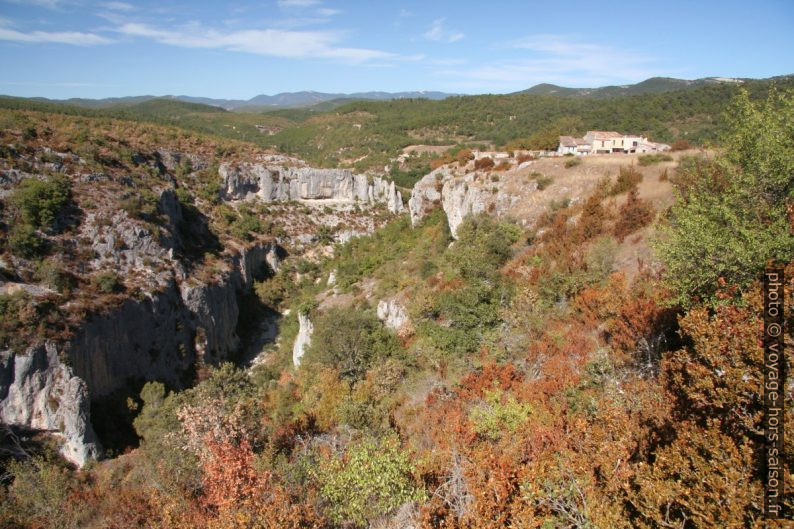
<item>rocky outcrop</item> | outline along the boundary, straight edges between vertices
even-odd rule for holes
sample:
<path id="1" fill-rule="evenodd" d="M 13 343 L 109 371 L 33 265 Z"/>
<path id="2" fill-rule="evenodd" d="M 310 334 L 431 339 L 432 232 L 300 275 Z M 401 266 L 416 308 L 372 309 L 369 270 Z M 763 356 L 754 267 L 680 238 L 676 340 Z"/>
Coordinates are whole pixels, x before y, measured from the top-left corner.
<path id="1" fill-rule="evenodd" d="M 90 425 L 89 401 L 129 388 L 131 383 L 157 379 L 179 388 L 191 380 L 196 365 L 216 363 L 229 357 L 240 346 L 236 330 L 240 310 L 237 300 L 238 293 L 249 288 L 270 257 L 279 253 L 274 244 L 263 244 L 239 251 L 231 260 L 229 270 L 212 282 L 201 282 L 191 278 L 179 284 L 173 277 L 162 289 L 139 298 L 131 298 L 106 313 L 92 315 L 78 330 L 58 355 L 54 345 L 33 347 L 25 354 L 1 353 L 0 358 L 0 419 L 7 423 L 34 429 L 56 430 L 65 438 L 64 453 L 70 460 L 80 465 L 98 454 L 99 448 Z"/>
<path id="2" fill-rule="evenodd" d="M 90 421 L 88 390 L 84 381 L 75 375 L 70 367 L 61 362 L 55 345 L 49 343 L 29 348 L 24 354 L 16 354 L 11 351 L 0 351 L 0 420 L 4 423 L 38 431 L 56 432 L 61 439 L 61 452 L 66 459 L 79 466 L 99 456 L 101 450 Z"/>
<path id="3" fill-rule="evenodd" d="M 409 209 L 412 225 L 415 226 L 434 209 L 440 205 L 446 214 L 451 234 L 456 239 L 459 226 L 467 216 L 486 212 L 497 216 L 505 214 L 519 200 L 518 196 L 505 190 L 503 181 L 499 180 L 495 181 L 475 172 L 457 176 L 450 173 L 445 166 L 428 174 L 415 184 L 409 202 Z M 524 185 L 523 192 L 532 193 L 538 185 L 534 180 Z"/>
<path id="4" fill-rule="evenodd" d="M 258 199 L 265 202 L 274 202 L 324 200 L 353 203 L 370 204 L 385 204 L 391 213 L 400 213 L 403 209 L 402 196 L 393 183 L 376 177 L 370 183 L 366 175 L 354 175 L 351 171 L 343 169 L 319 169 L 307 167 L 289 167 L 257 163 L 245 163 L 235 164 L 223 163 L 218 170 L 222 181 L 221 197 L 226 200 L 243 200 Z"/>
<path id="5" fill-rule="evenodd" d="M 383 322 L 385 326 L 400 334 L 410 334 L 410 326 L 411 324 L 409 316 L 403 304 L 396 298 L 385 300 L 380 300 L 378 304 L 376 313 L 379 320 Z"/>
<path id="6" fill-rule="evenodd" d="M 305 352 L 305 350 L 311 343 L 311 337 L 313 333 L 313 325 L 307 313 L 299 312 L 298 314 L 299 330 L 293 345 L 293 363 L 295 367 L 299 366 L 301 359 Z"/>
<path id="7" fill-rule="evenodd" d="M 416 226 L 420 221 L 441 203 L 441 194 L 444 180 L 450 178 L 444 167 L 442 167 L 426 175 L 415 184 L 408 202 L 408 207 L 412 226 Z"/>

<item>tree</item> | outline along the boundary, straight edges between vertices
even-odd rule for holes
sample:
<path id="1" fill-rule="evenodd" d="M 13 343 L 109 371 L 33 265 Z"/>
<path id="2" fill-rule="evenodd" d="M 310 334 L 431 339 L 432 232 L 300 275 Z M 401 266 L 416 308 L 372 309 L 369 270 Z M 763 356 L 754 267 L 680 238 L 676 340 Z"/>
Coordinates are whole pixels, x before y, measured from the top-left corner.
<path id="1" fill-rule="evenodd" d="M 676 301 L 687 307 L 695 297 L 713 301 L 720 278 L 743 289 L 756 279 L 767 261 L 788 262 L 794 258 L 794 239 L 787 211 L 794 198 L 794 147 L 794 93 L 780 95 L 772 90 L 765 104 L 753 104 L 744 90 L 735 100 L 729 115 L 730 128 L 725 140 L 725 152 L 712 160 L 701 160 L 693 165 L 678 179 L 677 200 L 671 211 L 670 218 L 655 246 L 666 268 L 665 278 L 677 294 Z"/>
<path id="2" fill-rule="evenodd" d="M 61 209 L 71 200 L 71 183 L 65 176 L 57 175 L 44 180 L 39 180 L 35 178 L 29 178 L 22 181 L 19 187 L 12 197 L 11 202 L 19 211 L 23 222 L 37 228 L 50 229 L 54 224 L 57 216 Z"/>
<path id="3" fill-rule="evenodd" d="M 399 346 L 393 334 L 389 332 L 373 314 L 352 308 L 333 308 L 319 315 L 315 323 L 315 329 L 310 347 L 306 354 L 306 361 L 319 363 L 339 370 L 341 376 L 351 381 L 359 381 L 374 362 L 385 359 L 395 353 Z"/>

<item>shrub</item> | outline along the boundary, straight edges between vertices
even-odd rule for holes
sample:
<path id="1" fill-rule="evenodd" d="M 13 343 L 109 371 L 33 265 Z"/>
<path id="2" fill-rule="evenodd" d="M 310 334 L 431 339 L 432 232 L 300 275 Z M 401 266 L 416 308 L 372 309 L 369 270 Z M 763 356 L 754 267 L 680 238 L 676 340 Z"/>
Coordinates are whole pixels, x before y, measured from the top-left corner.
<path id="1" fill-rule="evenodd" d="M 494 167 L 495 163 L 493 159 L 489 157 L 484 157 L 475 161 L 474 166 L 476 170 L 483 170 L 487 171 Z"/>
<path id="2" fill-rule="evenodd" d="M 622 242 L 626 236 L 647 225 L 653 220 L 653 207 L 645 200 L 639 198 L 635 187 L 628 194 L 626 203 L 620 209 L 618 219 L 615 225 L 614 230 L 615 237 Z"/>
<path id="3" fill-rule="evenodd" d="M 138 193 L 127 197 L 121 204 L 121 208 L 126 211 L 129 216 L 133 218 L 137 218 L 143 220 L 152 221 L 156 218 L 158 211 L 159 199 L 153 191 L 147 189 L 143 189 Z"/>
<path id="4" fill-rule="evenodd" d="M 9 235 L 8 244 L 12 253 L 29 259 L 33 259 L 45 255 L 47 248 L 47 241 L 40 236 L 34 227 L 26 223 L 22 223 L 13 227 Z"/>
<path id="5" fill-rule="evenodd" d="M 621 167 L 616 181 L 609 190 L 609 195 L 618 195 L 626 192 L 637 186 L 643 180 L 643 176 L 633 165 Z"/>
<path id="6" fill-rule="evenodd" d="M 543 190 L 547 188 L 553 181 L 553 179 L 551 176 L 541 175 L 537 178 L 537 189 L 539 190 Z"/>
<path id="7" fill-rule="evenodd" d="M 65 177 L 61 175 L 55 175 L 43 181 L 35 178 L 29 178 L 22 181 L 19 187 L 11 197 L 10 202 L 19 210 L 22 220 L 35 228 L 51 229 L 60 211 L 71 200 L 71 182 Z"/>
<path id="8" fill-rule="evenodd" d="M 97 274 L 91 278 L 91 285 L 97 290 L 102 293 L 108 294 L 118 292 L 123 289 L 123 284 L 117 274 L 112 271 L 104 271 Z"/>
<path id="9" fill-rule="evenodd" d="M 672 161 L 673 159 L 670 155 L 661 153 L 653 153 L 655 154 L 640 155 L 638 158 L 638 163 L 642 166 L 647 166 L 662 162 L 668 161 Z"/>
<path id="10" fill-rule="evenodd" d="M 394 435 L 381 439 L 365 439 L 352 444 L 343 458 L 332 456 L 328 459 L 322 460 L 313 474 L 320 487 L 320 495 L 327 501 L 330 518 L 340 524 L 351 523 L 362 527 L 375 518 L 383 515 L 407 502 L 425 500 L 425 492 L 414 485 L 412 478 L 413 469 L 408 457 L 400 448 L 399 440 Z"/>
<path id="11" fill-rule="evenodd" d="M 341 376 L 349 380 L 360 380 L 373 363 L 385 359 L 395 354 L 399 346 L 393 334 L 389 332 L 373 314 L 353 308 L 332 308 L 318 316 L 315 322 L 311 345 L 306 353 L 305 358 L 307 362 L 315 362 L 338 370 Z"/>
<path id="12" fill-rule="evenodd" d="M 35 273 L 35 278 L 46 285 L 50 288 L 63 293 L 74 287 L 74 281 L 72 276 L 63 270 L 60 264 L 55 260 L 50 258 L 38 264 Z"/>
<path id="13" fill-rule="evenodd" d="M 525 424 L 531 413 L 532 409 L 530 405 L 525 403 L 519 403 L 512 394 L 506 393 L 497 388 L 485 392 L 484 401 L 470 410 L 469 418 L 476 432 L 485 437 L 496 441 L 504 434 L 512 433 Z"/>
<path id="14" fill-rule="evenodd" d="M 578 157 L 574 157 L 574 158 L 567 159 L 564 163 L 564 167 L 567 168 L 571 168 L 579 165 L 582 164 L 582 159 Z"/>
<path id="15" fill-rule="evenodd" d="M 507 161 L 502 161 L 496 166 L 494 170 L 499 171 L 504 171 L 508 170 L 511 166 L 511 164 Z"/>
<path id="16" fill-rule="evenodd" d="M 472 151 L 469 149 L 461 149 L 456 156 L 456 159 L 459 165 L 462 166 L 467 165 L 468 161 L 474 158 Z"/>
<path id="17" fill-rule="evenodd" d="M 674 142 L 671 146 L 671 151 L 676 151 L 687 150 L 691 148 L 690 142 L 684 139 L 679 139 Z"/>
<path id="18" fill-rule="evenodd" d="M 0 509 L 0 519 L 5 519 L 11 527 L 57 527 L 66 529 L 80 527 L 81 505 L 70 500 L 75 491 L 77 483 L 67 470 L 40 457 L 25 461 L 11 461 L 8 467 L 8 475 L 14 479 L 9 489 L 8 501 Z"/>

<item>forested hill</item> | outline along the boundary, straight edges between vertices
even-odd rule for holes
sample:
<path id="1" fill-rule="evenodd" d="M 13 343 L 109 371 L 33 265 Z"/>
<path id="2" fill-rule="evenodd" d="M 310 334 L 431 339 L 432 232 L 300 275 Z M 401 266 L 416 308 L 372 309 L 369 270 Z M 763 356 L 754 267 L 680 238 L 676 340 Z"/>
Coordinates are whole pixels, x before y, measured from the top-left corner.
<path id="1" fill-rule="evenodd" d="M 728 83 L 707 83 L 700 87 L 656 93 L 596 99 L 525 93 L 451 97 L 443 100 L 407 99 L 388 101 L 354 101 L 327 111 L 306 109 L 284 110 L 256 114 L 225 112 L 215 107 L 169 100 L 152 100 L 122 107 L 94 110 L 15 98 L 0 98 L 0 107 L 24 108 L 96 116 L 116 117 L 174 125 L 184 129 L 252 142 L 262 147 L 272 147 L 322 166 L 354 166 L 360 170 L 384 167 L 406 146 L 419 143 L 444 145 L 483 142 L 515 148 L 552 148 L 558 134 L 580 134 L 589 129 L 604 129 L 647 134 L 652 140 L 669 142 L 681 138 L 696 144 L 717 141 L 723 128 L 722 115 L 727 103 L 741 87 L 749 92 L 751 99 L 763 99 L 772 85 L 782 89 L 794 86 L 794 77 L 782 77 L 774 80 L 749 80 L 739 85 Z"/>

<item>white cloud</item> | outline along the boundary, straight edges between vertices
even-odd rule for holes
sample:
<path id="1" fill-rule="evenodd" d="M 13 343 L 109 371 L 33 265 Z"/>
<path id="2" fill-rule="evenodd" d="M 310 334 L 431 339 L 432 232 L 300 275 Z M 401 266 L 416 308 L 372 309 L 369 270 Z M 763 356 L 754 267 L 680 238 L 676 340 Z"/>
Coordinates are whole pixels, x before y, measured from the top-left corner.
<path id="1" fill-rule="evenodd" d="M 330 8 L 322 8 L 318 9 L 317 14 L 324 17 L 329 17 L 334 16 L 341 13 L 341 10 Z"/>
<path id="2" fill-rule="evenodd" d="M 0 28 L 0 40 L 24 43 L 48 43 L 67 44 L 81 46 L 89 46 L 112 43 L 110 39 L 92 33 L 76 32 L 54 32 L 36 31 L 23 33 L 9 28 Z"/>
<path id="3" fill-rule="evenodd" d="M 574 36 L 542 34 L 526 37 L 498 45 L 502 49 L 508 48 L 521 52 L 527 52 L 527 57 L 501 60 L 467 70 L 448 70 L 440 73 L 450 76 L 487 83 L 494 90 L 521 89 L 537 83 L 547 82 L 590 87 L 640 80 L 664 73 L 652 67 L 656 58 L 606 45 L 580 41 Z"/>
<path id="4" fill-rule="evenodd" d="M 224 32 L 194 24 L 177 29 L 160 29 L 137 23 L 128 23 L 119 27 L 117 31 L 126 35 L 151 39 L 159 43 L 187 48 L 217 49 L 288 58 L 322 58 L 353 62 L 364 62 L 376 59 L 388 59 L 397 58 L 394 54 L 378 50 L 338 46 L 341 36 L 340 32 L 326 31 L 294 31 L 278 29 L 256 29 L 228 31 Z"/>
<path id="5" fill-rule="evenodd" d="M 115 11 L 119 11 L 126 12 L 134 11 L 136 8 L 132 5 L 124 2 L 116 1 L 112 1 L 110 2 L 106 2 L 101 4 L 102 7 Z"/>
<path id="6" fill-rule="evenodd" d="M 424 37 L 429 40 L 436 41 L 443 41 L 451 43 L 461 40 L 464 36 L 463 33 L 444 29 L 445 18 L 440 18 L 433 21 L 428 31 L 424 33 Z"/>
<path id="7" fill-rule="evenodd" d="M 279 7 L 284 8 L 302 8 L 314 6 L 320 4 L 320 0 L 278 0 L 277 3 Z"/>
<path id="8" fill-rule="evenodd" d="M 11 3 L 27 5 L 28 6 L 32 5 L 45 8 L 52 9 L 58 9 L 63 2 L 60 0 L 5 0 Z"/>

